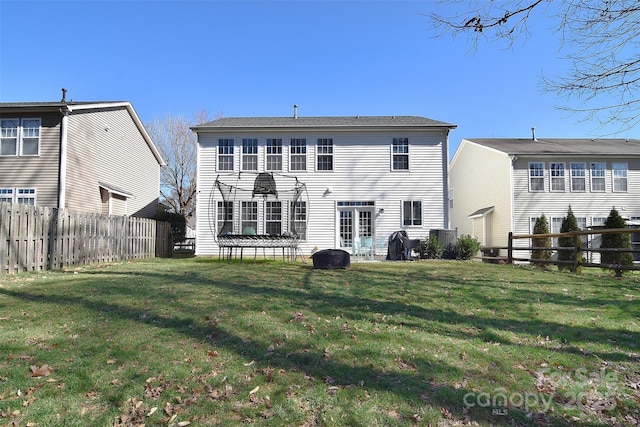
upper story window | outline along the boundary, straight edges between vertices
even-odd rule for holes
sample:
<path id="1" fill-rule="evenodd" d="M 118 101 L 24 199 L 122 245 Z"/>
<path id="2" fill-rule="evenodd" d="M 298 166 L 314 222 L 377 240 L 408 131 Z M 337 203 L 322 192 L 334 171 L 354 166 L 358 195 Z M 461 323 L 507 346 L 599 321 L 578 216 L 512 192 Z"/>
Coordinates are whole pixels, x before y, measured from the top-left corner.
<path id="1" fill-rule="evenodd" d="M 234 139 L 219 139 L 218 146 L 218 171 L 226 170 L 231 171 L 234 169 Z"/>
<path id="2" fill-rule="evenodd" d="M 422 201 L 403 201 L 403 226 L 418 226 L 422 225 Z"/>
<path id="3" fill-rule="evenodd" d="M 529 191 L 533 192 L 537 192 L 544 191 L 544 162 L 530 162 L 529 165 Z"/>
<path id="4" fill-rule="evenodd" d="M 409 170 L 409 145 L 408 138 L 393 138 L 392 151 L 392 170 Z"/>
<path id="5" fill-rule="evenodd" d="M 605 186 L 605 174 L 606 166 L 604 162 L 594 162 L 590 164 L 591 180 L 591 191 L 596 192 L 604 192 L 606 187 Z"/>
<path id="6" fill-rule="evenodd" d="M 317 171 L 333 171 L 333 140 L 330 138 L 326 139 L 317 139 Z"/>
<path id="7" fill-rule="evenodd" d="M 267 157 L 266 158 L 266 170 L 271 171 L 282 171 L 282 139 L 267 139 L 266 150 Z"/>
<path id="8" fill-rule="evenodd" d="M 14 189 L 12 188 L 0 188 L 0 202 L 14 203 Z"/>
<path id="9" fill-rule="evenodd" d="M 0 156 L 39 156 L 41 119 L 35 118 L 14 118 L 12 119 L 2 119 L 0 122 Z"/>
<path id="10" fill-rule="evenodd" d="M 303 171 L 307 170 L 306 161 L 307 155 L 306 144 L 306 139 L 291 139 L 290 144 L 290 170 Z"/>
<path id="11" fill-rule="evenodd" d="M 565 163 L 550 162 L 550 177 L 551 191 L 565 191 Z"/>
<path id="12" fill-rule="evenodd" d="M 627 192 L 628 174 L 628 163 L 624 162 L 612 162 L 613 184 L 613 192 Z"/>
<path id="13" fill-rule="evenodd" d="M 258 171 L 258 139 L 243 139 L 242 146 L 242 170 L 247 171 Z"/>
<path id="14" fill-rule="evenodd" d="M 571 163 L 571 191 L 576 192 L 582 192 L 586 191 L 586 167 L 585 163 L 575 162 L 577 163 Z"/>

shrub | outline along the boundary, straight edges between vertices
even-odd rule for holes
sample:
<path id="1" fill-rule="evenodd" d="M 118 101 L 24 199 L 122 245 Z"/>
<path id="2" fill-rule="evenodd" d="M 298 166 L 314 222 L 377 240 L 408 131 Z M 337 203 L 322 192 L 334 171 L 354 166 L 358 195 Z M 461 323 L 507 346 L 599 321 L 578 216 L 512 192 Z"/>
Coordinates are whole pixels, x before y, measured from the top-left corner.
<path id="1" fill-rule="evenodd" d="M 460 260 L 468 260 L 475 256 L 479 250 L 480 244 L 478 240 L 473 237 L 469 235 L 462 235 L 457 241 L 454 248 L 455 259 Z"/>
<path id="2" fill-rule="evenodd" d="M 576 236 L 577 237 L 559 237 L 557 246 L 571 248 L 566 250 L 558 250 L 558 261 L 568 261 L 572 263 L 558 263 L 558 270 L 568 270 L 575 273 L 579 273 L 581 270 L 580 266 L 576 266 L 575 261 L 579 261 L 582 259 L 581 244 L 580 238 Z M 563 219 L 560 231 L 561 233 L 565 233 L 580 230 L 577 223 L 577 220 L 572 211 L 570 205 L 567 214 Z M 574 248 L 578 247 L 578 251 L 574 254 Z"/>
<path id="3" fill-rule="evenodd" d="M 170 222 L 171 226 L 171 231 L 174 243 L 178 243 L 184 241 L 186 237 L 186 219 L 181 215 L 173 212 L 163 211 L 156 214 L 155 219 L 161 221 Z"/>
<path id="4" fill-rule="evenodd" d="M 546 269 L 549 264 L 543 261 L 550 261 L 552 258 L 552 253 L 551 249 L 533 249 L 531 255 L 532 259 L 541 261 L 530 261 L 533 266 Z M 544 214 L 536 220 L 534 227 L 533 234 L 549 234 L 548 222 Z M 538 237 L 532 238 L 532 246 L 540 248 L 549 248 L 551 245 L 551 237 Z"/>
<path id="5" fill-rule="evenodd" d="M 630 235 L 626 234 L 604 234 L 602 235 L 600 248 L 607 249 L 631 248 Z M 601 261 L 603 264 L 618 265 L 629 265 L 633 264 L 633 258 L 631 253 L 627 252 L 601 252 Z M 614 207 L 605 221 L 604 228 L 627 228 L 624 220 Z M 616 277 L 621 278 L 625 270 L 614 268 Z"/>
<path id="6" fill-rule="evenodd" d="M 442 258 L 443 253 L 444 249 L 437 236 L 433 235 L 428 240 L 426 244 L 426 258 L 431 259 L 437 259 Z"/>

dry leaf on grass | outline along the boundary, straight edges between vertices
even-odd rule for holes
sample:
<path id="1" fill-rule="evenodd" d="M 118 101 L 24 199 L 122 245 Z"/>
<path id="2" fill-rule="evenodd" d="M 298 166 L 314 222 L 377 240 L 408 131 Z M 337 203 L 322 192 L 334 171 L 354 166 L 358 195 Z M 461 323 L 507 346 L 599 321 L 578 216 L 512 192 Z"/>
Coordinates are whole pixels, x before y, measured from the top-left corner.
<path id="1" fill-rule="evenodd" d="M 51 367 L 46 364 L 45 364 L 40 367 L 33 365 L 29 366 L 32 373 L 31 377 L 40 377 L 47 376 L 51 375 L 51 374 L 53 370 Z"/>

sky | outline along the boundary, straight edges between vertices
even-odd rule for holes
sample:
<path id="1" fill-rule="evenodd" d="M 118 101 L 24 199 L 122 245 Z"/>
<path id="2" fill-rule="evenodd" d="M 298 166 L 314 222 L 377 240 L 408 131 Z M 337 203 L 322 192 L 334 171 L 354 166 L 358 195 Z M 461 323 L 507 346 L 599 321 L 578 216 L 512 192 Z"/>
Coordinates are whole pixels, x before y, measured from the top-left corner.
<path id="1" fill-rule="evenodd" d="M 530 18 L 528 37 L 519 40 L 511 47 L 487 41 L 474 50 L 466 37 L 438 37 L 427 15 L 432 12 L 446 12 L 446 7 L 434 0 L 416 1 L 232 1 L 90 0 L 62 1 L 0 0 L 0 102 L 60 101 L 62 87 L 67 88 L 67 98 L 76 101 L 130 101 L 144 124 L 168 115 L 189 117 L 203 109 L 212 117 L 291 116 L 296 103 L 299 116 L 406 115 L 422 116 L 457 125 L 450 135 L 450 157 L 463 138 L 486 137 L 530 138 L 534 126 L 538 137 L 601 137 L 639 138 L 637 130 L 621 132 L 614 127 L 601 127 L 555 107 L 576 102 L 545 91 L 540 77 L 561 75 L 570 65 L 561 59 L 558 36 L 543 15 Z"/>

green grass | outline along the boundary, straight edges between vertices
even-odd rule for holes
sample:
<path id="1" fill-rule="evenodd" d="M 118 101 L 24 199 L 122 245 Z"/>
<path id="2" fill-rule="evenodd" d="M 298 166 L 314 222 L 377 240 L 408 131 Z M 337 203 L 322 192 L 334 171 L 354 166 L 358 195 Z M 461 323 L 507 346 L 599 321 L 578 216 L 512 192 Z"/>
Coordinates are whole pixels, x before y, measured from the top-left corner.
<path id="1" fill-rule="evenodd" d="M 631 425 L 640 418 L 640 274 L 633 273 L 618 281 L 605 272 L 590 270 L 582 275 L 467 262 L 426 261 L 353 264 L 349 270 L 315 270 L 308 264 L 265 261 L 239 263 L 197 258 L 141 261 L 70 271 L 0 277 L 0 425 L 40 426 L 211 425 L 335 426 L 424 425 Z M 33 375 L 44 364 L 52 369 L 49 375 Z"/>

